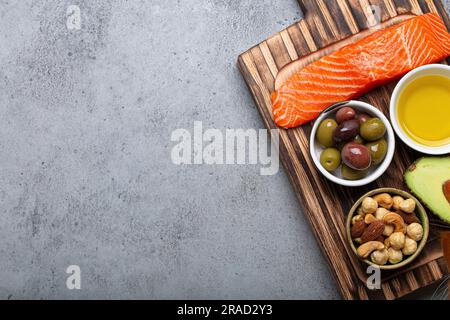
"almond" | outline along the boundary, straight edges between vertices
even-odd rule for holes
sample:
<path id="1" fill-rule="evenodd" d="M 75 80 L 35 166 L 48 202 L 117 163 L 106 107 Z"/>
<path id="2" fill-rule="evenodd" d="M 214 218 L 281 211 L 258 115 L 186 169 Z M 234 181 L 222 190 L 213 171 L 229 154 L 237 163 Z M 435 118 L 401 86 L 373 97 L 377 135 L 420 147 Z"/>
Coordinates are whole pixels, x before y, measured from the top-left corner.
<path id="1" fill-rule="evenodd" d="M 361 237 L 361 236 L 363 233 L 367 226 L 364 220 L 359 220 L 355 222 L 351 229 L 351 236 L 353 239 Z"/>
<path id="2" fill-rule="evenodd" d="M 384 225 L 383 221 L 379 220 L 375 220 L 377 221 L 374 221 L 366 228 L 361 236 L 361 239 L 362 243 L 367 243 L 365 242 L 373 241 L 380 237 L 383 234 L 384 230 Z"/>
<path id="3" fill-rule="evenodd" d="M 415 222 L 418 223 L 420 223 L 420 221 L 414 213 L 412 213 L 408 214 L 400 210 L 397 210 L 396 213 L 401 216 L 406 224 L 408 225 Z"/>

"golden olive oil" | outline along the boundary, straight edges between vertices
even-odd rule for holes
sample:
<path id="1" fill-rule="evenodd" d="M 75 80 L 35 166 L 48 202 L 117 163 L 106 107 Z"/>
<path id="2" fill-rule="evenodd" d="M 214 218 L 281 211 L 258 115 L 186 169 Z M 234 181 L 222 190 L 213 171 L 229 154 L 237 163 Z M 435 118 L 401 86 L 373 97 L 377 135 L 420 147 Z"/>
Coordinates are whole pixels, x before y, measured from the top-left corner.
<path id="1" fill-rule="evenodd" d="M 432 147 L 444 146 L 450 143 L 450 78 L 438 75 L 428 75 L 417 78 L 408 84 L 401 94 L 398 103 L 397 113 L 398 121 L 404 132 L 412 139 L 425 146 Z"/>

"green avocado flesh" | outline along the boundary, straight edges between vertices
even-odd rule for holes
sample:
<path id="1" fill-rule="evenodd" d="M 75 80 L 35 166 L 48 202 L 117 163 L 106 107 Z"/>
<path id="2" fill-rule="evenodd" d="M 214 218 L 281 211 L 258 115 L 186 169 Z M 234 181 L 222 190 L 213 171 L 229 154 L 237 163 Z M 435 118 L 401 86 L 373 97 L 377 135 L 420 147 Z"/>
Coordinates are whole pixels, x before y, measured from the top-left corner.
<path id="1" fill-rule="evenodd" d="M 425 157 L 418 160 L 410 166 L 404 176 L 405 181 L 410 190 L 432 211 L 443 220 L 450 223 L 450 203 L 445 194 L 444 193 L 444 185 L 446 185 L 447 191 L 450 184 L 450 157 Z"/>

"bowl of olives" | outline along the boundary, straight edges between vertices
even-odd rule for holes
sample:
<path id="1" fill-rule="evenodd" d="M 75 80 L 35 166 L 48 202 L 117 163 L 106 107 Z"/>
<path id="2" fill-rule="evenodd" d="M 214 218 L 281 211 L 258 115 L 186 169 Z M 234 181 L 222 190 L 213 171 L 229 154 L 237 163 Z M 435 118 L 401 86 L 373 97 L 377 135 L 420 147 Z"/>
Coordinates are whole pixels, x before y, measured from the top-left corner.
<path id="1" fill-rule="evenodd" d="M 378 178 L 386 171 L 392 160 L 395 148 L 395 138 L 393 130 L 388 120 L 380 110 L 367 103 L 353 100 L 335 104 L 322 112 L 317 119 L 313 126 L 310 139 L 310 153 L 316 167 L 327 179 L 341 185 L 354 187 L 368 184 Z"/>

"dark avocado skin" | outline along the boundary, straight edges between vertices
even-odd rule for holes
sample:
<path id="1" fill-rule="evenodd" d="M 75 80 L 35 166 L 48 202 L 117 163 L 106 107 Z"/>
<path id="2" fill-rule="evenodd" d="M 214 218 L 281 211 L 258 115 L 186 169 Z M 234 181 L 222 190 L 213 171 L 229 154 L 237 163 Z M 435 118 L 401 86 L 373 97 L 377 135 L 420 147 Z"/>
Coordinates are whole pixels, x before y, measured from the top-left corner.
<path id="1" fill-rule="evenodd" d="M 450 156 L 437 157 L 433 157 L 432 156 L 428 157 L 422 157 L 413 162 L 406 170 L 404 175 L 404 179 L 405 183 L 412 194 L 419 199 L 419 200 L 427 209 L 433 213 L 445 224 L 449 226 L 450 226 L 450 212 L 448 215 L 448 219 L 447 217 L 443 217 L 441 213 L 436 211 L 429 207 L 427 199 L 423 199 L 422 195 L 421 195 L 414 190 L 414 187 L 411 187 L 411 185 L 407 183 L 406 178 L 408 174 L 413 172 L 418 169 L 418 167 L 421 161 L 425 161 L 431 159 L 448 159 L 449 162 L 450 160 Z M 435 191 L 437 192 L 443 192 L 442 189 L 440 190 Z M 442 184 L 445 182 L 443 178 Z M 443 193 L 443 198 L 446 199 L 444 195 Z"/>

